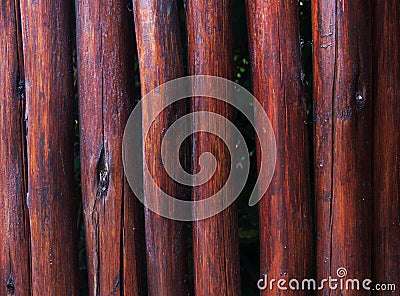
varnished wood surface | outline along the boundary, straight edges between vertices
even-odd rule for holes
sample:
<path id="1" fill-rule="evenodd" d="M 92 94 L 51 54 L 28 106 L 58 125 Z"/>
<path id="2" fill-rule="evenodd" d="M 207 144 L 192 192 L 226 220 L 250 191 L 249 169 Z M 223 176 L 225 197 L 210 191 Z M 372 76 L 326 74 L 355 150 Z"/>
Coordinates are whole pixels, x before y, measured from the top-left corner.
<path id="1" fill-rule="evenodd" d="M 175 0 L 133 0 L 136 37 L 138 49 L 141 86 L 142 96 L 163 83 L 179 77 L 183 75 L 183 68 L 177 4 Z M 185 230 L 187 226 L 183 223 L 162 217 L 145 208 L 145 222 L 146 244 L 148 291 L 149 295 L 182 296 L 187 294 L 186 274 L 187 270 L 187 254 L 185 248 Z M 169 107 L 152 123 L 149 132 L 149 136 L 145 138 L 143 143 L 145 161 L 149 167 L 153 179 L 164 191 L 173 196 L 182 196 L 182 190 L 165 172 L 161 158 L 161 144 L 163 133 L 175 119 L 184 114 L 186 110 L 186 103 L 182 101 Z M 144 194 L 157 200 L 157 196 L 151 184 L 152 180 L 144 178 Z M 149 110 L 143 110 L 143 122 L 149 122 Z M 162 102 L 155 101 L 149 108 L 159 109 Z"/>
<path id="2" fill-rule="evenodd" d="M 144 238 L 141 225 L 139 201 L 134 197 L 124 176 L 122 160 L 122 139 L 125 125 L 133 104 L 134 73 L 133 68 L 134 51 L 133 16 L 128 10 L 125 1 L 96 1 L 76 0 L 77 43 L 80 125 L 80 152 L 82 181 L 83 215 L 85 223 L 86 252 L 90 295 L 145 295 L 145 279 L 144 250 L 142 246 Z"/>
<path id="3" fill-rule="evenodd" d="M 266 276 L 270 279 L 313 278 L 313 252 L 312 197 L 310 189 L 309 149 L 308 144 L 306 106 L 305 99 L 302 94 L 299 26 L 297 2 L 289 1 L 266 1 L 248 0 L 247 5 L 248 26 L 254 95 L 261 103 L 270 119 L 275 134 L 277 145 L 277 159 L 274 176 L 266 194 L 259 203 L 260 223 L 260 278 Z M 280 291 L 276 288 L 263 290 L 262 295 L 309 295 L 306 291 Z M 261 153 L 258 145 L 257 153 Z"/>
<path id="4" fill-rule="evenodd" d="M 30 256 L 29 249 L 30 239 L 28 210 L 26 204 L 27 183 L 26 174 L 26 164 L 25 160 L 26 154 L 25 129 L 25 107 L 24 74 L 19 9 L 19 1 L 4 1 L 0 11 L 0 30 L 3 36 L 0 40 L 0 149 L 0 161 L 1 165 L 0 174 L 0 289 L 0 295 L 30 295 Z"/>
<path id="5" fill-rule="evenodd" d="M 371 75 L 372 71 L 371 54 L 371 1 L 335 1 L 317 0 L 312 3 L 312 13 L 314 49 L 314 143 L 315 195 L 317 207 L 317 279 L 321 280 L 330 276 L 338 278 L 336 274 L 339 268 L 345 268 L 349 278 L 365 279 L 371 277 L 371 210 L 372 192 L 371 181 L 372 133 L 371 110 L 372 102 Z M 369 291 L 331 291 L 327 287 L 317 295 L 369 295 Z"/>
<path id="6" fill-rule="evenodd" d="M 400 246 L 400 160 L 399 156 L 400 146 L 400 136 L 399 132 L 400 120 L 400 52 L 399 48 L 400 40 L 400 2 L 375 0 L 373 4 L 374 17 L 373 40 L 373 85 L 374 89 L 373 104 L 373 210 L 373 279 L 375 283 L 396 284 L 396 292 L 378 292 L 374 295 L 397 295 L 400 285 L 400 258 L 399 254 Z"/>
<path id="7" fill-rule="evenodd" d="M 77 201 L 74 195 L 73 146 L 74 119 L 73 106 L 74 96 L 72 66 L 71 22 L 72 8 L 69 1 L 54 1 L 46 0 L 32 1 L 20 0 L 23 43 L 23 56 L 25 72 L 26 101 L 27 143 L 28 177 L 28 189 L 27 204 L 29 211 L 31 242 L 31 261 L 32 295 L 58 295 L 64 293 L 71 295 L 78 295 L 78 272 L 76 210 Z"/>
<path id="8" fill-rule="evenodd" d="M 238 241 L 237 209 L 235 203 L 217 215 L 204 220 L 193 222 L 194 279 L 195 289 L 195 295 L 240 295 L 240 269 Z M 186 18 L 188 34 L 188 67 L 190 75 L 211 75 L 231 79 L 233 75 L 232 20 L 232 1 L 228 0 L 187 0 L 186 5 Z M 207 183 L 192 188 L 192 200 L 201 200 L 209 197 L 218 192 L 225 183 L 229 174 L 230 154 L 222 140 L 208 133 L 198 132 L 192 136 L 191 158 L 192 174 L 199 171 L 199 156 L 205 152 L 211 152 L 219 163 L 214 175 Z M 233 108 L 227 104 L 211 98 L 196 97 L 191 100 L 190 112 L 206 111 L 218 113 L 229 120 L 233 120 Z M 198 128 L 207 130 L 211 122 L 193 122 Z M 226 140 L 229 140 L 229 135 L 226 135 Z M 208 168 L 200 168 L 207 171 Z"/>

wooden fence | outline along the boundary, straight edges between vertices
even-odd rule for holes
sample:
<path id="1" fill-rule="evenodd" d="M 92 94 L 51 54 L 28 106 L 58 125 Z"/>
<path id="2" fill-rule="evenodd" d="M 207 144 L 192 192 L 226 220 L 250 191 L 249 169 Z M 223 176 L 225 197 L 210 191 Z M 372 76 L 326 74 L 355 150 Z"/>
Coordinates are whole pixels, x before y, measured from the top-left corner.
<path id="1" fill-rule="evenodd" d="M 143 207 L 133 194 L 124 175 L 122 160 L 122 137 L 129 114 L 140 95 L 135 92 L 134 60 L 137 49 L 142 96 L 162 83 L 186 75 L 206 74 L 233 79 L 233 53 L 232 0 L 134 0 L 133 5 L 127 1 L 2 0 L 0 11 L 0 26 L 3 36 L 0 43 L 0 295 L 78 295 L 83 275 L 78 266 L 78 237 L 81 218 L 85 229 L 87 275 L 89 295 L 247 295 L 242 290 L 237 211 L 235 204 L 216 216 L 190 224 L 164 218 Z M 313 93 L 311 114 L 307 114 L 307 104 L 304 93 L 298 2 L 278 0 L 247 0 L 245 4 L 253 91 L 269 116 L 277 141 L 277 162 L 273 179 L 266 194 L 259 204 L 260 278 L 279 279 L 316 279 L 318 283 L 344 268 L 350 278 L 400 286 L 400 89 L 400 2 L 396 0 L 311 0 L 311 18 L 313 57 L 311 89 Z M 169 107 L 152 127 L 152 141 L 146 140 L 146 161 L 154 164 L 154 172 L 163 170 L 156 153 L 160 148 L 162 131 L 170 126 L 172 120 L 189 112 L 204 111 L 216 112 L 233 121 L 233 108 L 209 98 L 194 98 Z M 186 169 L 198 167 L 199 155 L 205 151 L 215 151 L 222 160 L 230 156 L 224 152 L 224 144 L 208 134 L 196 133 L 186 150 L 191 152 Z M 326 287 L 320 291 L 264 289 L 261 295 L 400 295 L 398 291 L 333 290 Z M 221 168 L 216 177 L 205 186 L 186 191 L 189 199 L 200 200 L 214 194 L 230 171 Z M 79 111 L 80 158 L 81 194 L 75 192 L 74 169 L 74 120 Z M 153 177 L 172 193 L 183 190 L 162 173 Z M 145 194 L 155 194 L 144 179 Z M 179 14 L 184 4 L 186 15 Z M 79 108 L 74 104 L 77 93 Z M 186 57 L 182 48 L 187 47 Z"/>

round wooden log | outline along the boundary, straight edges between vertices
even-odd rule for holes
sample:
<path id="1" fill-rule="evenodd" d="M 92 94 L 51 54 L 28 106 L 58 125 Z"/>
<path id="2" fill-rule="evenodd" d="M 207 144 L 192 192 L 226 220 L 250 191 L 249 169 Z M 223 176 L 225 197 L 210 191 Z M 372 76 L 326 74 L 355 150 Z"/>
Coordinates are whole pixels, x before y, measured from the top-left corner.
<path id="1" fill-rule="evenodd" d="M 278 295 L 279 291 L 275 282 L 275 287 L 270 288 L 269 281 L 282 279 L 287 281 L 292 278 L 313 278 L 313 247 L 312 202 L 310 187 L 309 154 L 307 129 L 306 103 L 302 93 L 302 75 L 300 51 L 300 39 L 297 1 L 269 1 L 247 0 L 248 25 L 254 96 L 259 100 L 269 117 L 276 136 L 277 146 L 277 161 L 274 176 L 266 194 L 260 202 L 259 206 L 260 220 L 260 257 L 261 278 L 268 280 L 266 289 L 262 291 L 262 295 Z M 284 294 L 291 295 L 309 295 L 307 291 L 295 291 L 288 289 Z M 258 162 L 260 162 L 260 146 L 257 146 Z"/>
<path id="2" fill-rule="evenodd" d="M 20 0 L 21 10 L 26 96 L 28 178 L 28 194 L 27 201 L 29 213 L 31 236 L 31 275 L 33 295 L 58 295 L 62 290 L 71 295 L 78 295 L 78 271 L 76 209 L 77 202 L 74 193 L 73 165 L 74 161 L 73 144 L 74 123 L 73 104 L 74 99 L 72 65 L 71 28 L 72 9 L 69 1 L 57 0 L 42 0 L 36 1 Z"/>
<path id="3" fill-rule="evenodd" d="M 183 75 L 183 62 L 182 57 L 177 4 L 175 0 L 158 1 L 154 0 L 133 0 L 136 36 L 138 51 L 142 97 L 161 84 Z M 145 208 L 145 222 L 148 292 L 152 296 L 164 295 L 169 296 L 180 296 L 187 295 L 186 281 L 187 261 L 187 255 L 185 249 L 185 231 L 186 225 L 182 222 L 167 219 Z M 158 198 L 151 183 L 156 182 L 162 190 L 172 196 L 181 196 L 182 192 L 178 184 L 168 176 L 164 169 L 161 159 L 161 143 L 164 132 L 176 118 L 183 115 L 186 110 L 186 103 L 182 101 L 166 108 L 151 126 L 148 137 L 143 140 L 144 160 L 152 174 L 152 180 L 144 179 L 144 196 L 151 196 L 155 202 Z M 143 126 L 149 122 L 149 110 L 143 109 Z M 162 105 L 161 101 L 155 101 L 151 107 L 155 110 L 160 110 Z"/>
<path id="4" fill-rule="evenodd" d="M 128 9 L 125 1 L 98 1 L 76 0 L 78 74 L 79 100 L 80 148 L 83 202 L 83 214 L 85 226 L 87 263 L 90 295 L 120 295 L 124 294 L 145 295 L 145 277 L 143 273 L 145 269 L 141 245 L 144 238 L 141 228 L 139 201 L 134 197 L 124 176 L 122 161 L 122 139 L 125 125 L 132 107 L 134 86 L 133 76 L 134 42 L 132 13 Z"/>
<path id="5" fill-rule="evenodd" d="M 217 215 L 203 220 L 193 222 L 194 279 L 196 295 L 240 295 L 240 268 L 238 238 L 237 209 L 235 203 Z M 186 6 L 188 37 L 188 61 L 189 75 L 212 75 L 232 79 L 233 73 L 232 23 L 232 0 L 188 0 Z M 193 200 L 201 200 L 216 194 L 226 181 L 230 172 L 228 164 L 230 159 L 230 155 L 223 141 L 209 133 L 197 132 L 192 137 L 192 174 L 198 172 L 200 155 L 205 152 L 211 152 L 220 163 L 211 179 L 206 183 L 200 186 L 193 187 L 192 192 Z M 233 120 L 233 108 L 226 103 L 210 98 L 196 97 L 191 100 L 191 112 L 204 111 L 218 113 L 229 120 Z M 197 128 L 207 130 L 211 122 L 194 122 Z M 202 166 L 202 170 L 208 170 Z"/>
<path id="6" fill-rule="evenodd" d="M 0 295 L 30 295 L 30 286 L 29 221 L 28 210 L 26 204 L 27 182 L 26 175 L 25 105 L 24 76 L 21 34 L 20 29 L 20 17 L 18 1 L 4 1 L 0 11 L 0 29 L 3 35 L 0 41 L 0 86 L 0 180 L 0 255 Z"/>
<path id="7" fill-rule="evenodd" d="M 370 1 L 359 0 L 355 1 L 339 1 L 317 0 L 312 3 L 312 13 L 314 49 L 314 95 L 315 195 L 317 207 L 317 276 L 318 282 L 331 276 L 338 279 L 337 270 L 341 268 L 347 269 L 347 278 L 363 279 L 371 277 L 371 201 L 372 197 L 371 178 L 371 140 L 371 104 L 372 100 L 371 81 L 371 8 Z M 338 290 L 332 291 L 325 285 L 324 289 L 319 291 L 317 295 L 368 295 L 368 291 L 346 290 Z"/>
<path id="8" fill-rule="evenodd" d="M 373 56 L 374 65 L 373 70 L 374 104 L 373 151 L 373 210 L 374 214 L 373 233 L 373 277 L 374 283 L 383 284 L 396 284 L 396 291 L 377 291 L 375 295 L 395 295 L 400 287 L 400 172 L 400 160 L 399 156 L 400 146 L 400 136 L 398 131 L 400 124 L 400 52 L 399 48 L 400 40 L 400 2 L 395 0 L 387 1 L 375 0 L 373 9 L 374 13 Z"/>

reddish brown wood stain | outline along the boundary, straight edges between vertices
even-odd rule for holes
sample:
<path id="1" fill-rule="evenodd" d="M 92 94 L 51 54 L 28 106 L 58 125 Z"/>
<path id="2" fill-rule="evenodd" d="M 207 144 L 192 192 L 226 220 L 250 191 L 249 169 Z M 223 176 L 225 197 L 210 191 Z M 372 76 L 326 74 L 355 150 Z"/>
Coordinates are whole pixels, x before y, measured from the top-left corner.
<path id="1" fill-rule="evenodd" d="M 32 295 L 56 295 L 63 291 L 71 295 L 77 295 L 78 280 L 76 218 L 76 200 L 74 196 L 73 167 L 73 101 L 74 97 L 73 90 L 71 32 L 71 9 L 69 1 L 53 1 L 45 0 L 33 1 L 21 0 L 23 48 L 26 85 L 27 148 L 28 170 L 28 193 L 27 202 L 29 211 L 31 240 L 31 259 Z"/>
<path id="2" fill-rule="evenodd" d="M 372 97 L 371 84 L 371 42 L 370 1 L 337 1 L 315 0 L 312 5 L 313 36 L 314 42 L 314 94 L 315 192 L 317 207 L 317 275 L 318 280 L 331 276 L 337 278 L 337 269 L 342 267 L 347 269 L 349 278 L 371 278 L 371 237 L 370 233 L 371 201 L 371 108 Z M 326 288 L 318 295 L 368 295 L 368 291 L 330 291 Z"/>
<path id="3" fill-rule="evenodd" d="M 314 165 L 309 163 L 309 153 L 305 102 L 302 96 L 299 29 L 297 1 L 246 0 L 254 93 L 270 118 L 277 140 L 277 162 L 275 174 L 267 193 L 260 202 L 261 276 L 268 275 L 268 279 L 317 278 L 317 283 L 330 276 L 337 278 L 338 267 L 347 268 L 347 278 L 362 280 L 370 277 L 377 283 L 396 284 L 399 289 L 400 257 L 400 165 L 399 160 L 400 76 L 400 2 L 396 0 L 312 0 L 314 119 Z M 73 9 L 69 0 L 4 0 L 0 9 L 0 66 L 0 295 L 78 295 L 78 281 L 75 185 L 73 181 L 73 104 L 74 100 L 71 35 Z M 82 183 L 90 295 L 188 295 L 185 224 L 163 218 L 145 209 L 147 273 L 141 248 L 142 240 L 140 207 L 124 177 L 121 154 L 123 130 L 133 104 L 133 24 L 126 1 L 76 0 Z M 139 60 L 142 95 L 165 82 L 183 75 L 177 0 L 134 0 L 133 4 Z M 240 295 L 237 211 L 233 205 L 214 217 L 193 223 L 195 295 Z M 232 0 L 186 0 L 190 74 L 205 74 L 232 78 Z M 167 176 L 160 158 L 161 139 L 171 123 L 187 111 L 185 101 L 166 108 L 152 125 L 145 142 L 145 160 L 156 183 L 169 194 L 188 197 L 188 192 Z M 211 181 L 192 189 L 193 200 L 204 199 L 217 192 L 227 180 L 230 154 L 222 141 L 203 131 L 192 136 L 191 172 L 198 172 L 200 154 L 211 151 L 220 162 Z M 309 291 L 278 291 L 275 283 L 274 291 L 265 290 L 261 295 L 386 295 L 390 293 L 325 289 L 313 294 Z M 191 112 L 204 110 L 218 113 L 232 121 L 233 108 L 209 98 L 192 98 Z M 310 166 L 314 166 L 316 215 L 313 221 L 310 185 Z M 144 180 L 145 195 L 157 197 L 149 180 Z M 148 110 L 143 110 L 143 122 L 149 122 Z M 162 102 L 153 102 L 152 109 L 160 106 Z M 202 122 L 198 125 L 206 128 L 210 122 Z M 258 146 L 258 164 L 262 160 Z"/>
<path id="4" fill-rule="evenodd" d="M 0 11 L 0 30 L 3 35 L 0 41 L 0 151 L 1 168 L 0 173 L 0 210 L 0 295 L 30 295 L 29 222 L 28 210 L 25 204 L 27 187 L 26 181 L 25 148 L 24 93 L 24 75 L 22 49 L 22 45 L 20 33 L 20 22 L 18 1 L 4 1 Z"/>
<path id="5" fill-rule="evenodd" d="M 133 195 L 123 173 L 122 156 L 122 140 L 124 128 L 133 103 L 133 19 L 126 6 L 126 1 L 94 1 L 78 0 L 76 4 L 77 26 L 77 43 L 80 121 L 81 161 L 83 204 L 86 238 L 86 247 L 90 295 L 120 295 L 128 293 L 132 295 L 144 295 L 145 268 L 141 248 L 142 237 L 138 201 Z"/>
<path id="6" fill-rule="evenodd" d="M 254 95 L 261 103 L 268 115 L 275 133 L 277 144 L 277 162 L 274 176 L 267 192 L 259 204 L 260 224 L 261 276 L 268 275 L 268 279 L 313 278 L 313 257 L 312 201 L 310 192 L 307 130 L 306 121 L 306 106 L 301 90 L 301 75 L 299 27 L 297 2 L 281 1 L 266 1 L 247 0 L 247 8 Z M 272 290 L 266 289 L 261 295 L 278 295 L 283 292 L 276 288 Z M 307 291 L 284 291 L 285 295 L 309 295 Z"/>
<path id="7" fill-rule="evenodd" d="M 195 295 L 240 295 L 240 268 L 238 246 L 237 206 L 232 205 L 219 214 L 210 218 L 193 223 L 193 237 L 195 288 Z M 212 75 L 231 79 L 233 72 L 232 25 L 232 2 L 228 0 L 188 0 L 186 4 L 188 35 L 189 71 L 190 75 Z M 225 182 L 229 173 L 229 166 L 230 155 L 223 142 L 210 134 L 206 133 L 195 133 L 192 139 L 192 172 L 197 172 L 199 168 L 198 160 L 201 154 L 205 152 L 210 152 L 223 164 L 217 166 L 215 174 L 211 180 L 205 184 L 192 189 L 193 200 L 199 200 L 207 198 L 218 192 Z M 218 113 L 229 120 L 233 120 L 233 109 L 226 104 L 211 98 L 199 98 L 191 99 L 191 112 L 206 111 Z M 195 125 L 206 129 L 210 122 L 197 122 Z"/>
<path id="8" fill-rule="evenodd" d="M 163 83 L 183 75 L 183 70 L 177 5 L 175 0 L 160 1 L 156 0 L 138 0 L 133 2 L 136 35 L 138 50 L 142 96 Z M 184 223 L 166 219 L 146 209 L 145 214 L 145 220 L 148 290 L 149 295 L 159 295 L 172 296 L 187 295 L 185 280 L 185 276 L 187 265 L 186 253 L 184 247 L 185 242 Z M 178 185 L 165 173 L 160 157 L 160 150 L 163 133 L 174 120 L 186 111 L 186 104 L 182 102 L 169 107 L 163 112 L 151 126 L 148 137 L 144 140 L 144 149 L 145 159 L 154 180 L 162 190 L 173 196 L 181 196 L 182 192 Z M 152 181 L 145 178 L 144 183 L 144 190 L 145 196 L 152 196 L 156 200 L 157 196 L 150 185 Z M 143 122 L 149 122 L 149 110 L 143 110 Z M 158 110 L 162 102 L 155 101 L 151 108 Z"/>
<path id="9" fill-rule="evenodd" d="M 374 214 L 373 267 L 373 278 L 375 283 L 388 283 L 396 284 L 396 292 L 386 292 L 376 293 L 376 295 L 396 295 L 400 287 L 400 259 L 399 255 L 400 245 L 400 164 L 399 156 L 400 144 L 399 126 L 400 122 L 400 2 L 394 0 L 388 1 L 374 0 L 374 53 L 373 57 L 374 65 L 373 79 L 374 83 L 374 126 L 373 130 L 374 136 L 373 143 L 374 147 L 373 154 L 373 190 L 374 194 L 373 207 Z"/>

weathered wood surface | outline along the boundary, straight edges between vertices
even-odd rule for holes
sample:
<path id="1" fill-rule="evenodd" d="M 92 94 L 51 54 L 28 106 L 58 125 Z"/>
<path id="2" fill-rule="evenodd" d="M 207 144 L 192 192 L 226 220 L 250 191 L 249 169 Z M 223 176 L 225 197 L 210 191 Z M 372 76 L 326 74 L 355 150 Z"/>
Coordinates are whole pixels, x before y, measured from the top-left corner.
<path id="1" fill-rule="evenodd" d="M 87 261 L 90 295 L 144 295 L 145 271 L 142 248 L 143 239 L 140 224 L 139 201 L 134 197 L 124 176 L 122 160 L 122 139 L 124 130 L 133 102 L 133 56 L 134 52 L 133 17 L 127 8 L 125 1 L 97 1 L 77 0 L 76 4 L 77 34 L 77 48 L 80 124 L 80 146 L 83 206 L 83 215 L 85 224 Z"/>
<path id="2" fill-rule="evenodd" d="M 183 75 L 183 68 L 177 4 L 175 0 L 160 1 L 156 0 L 135 0 L 133 3 L 141 85 L 142 96 L 161 84 Z M 187 257 L 185 249 L 185 224 L 162 217 L 145 208 L 145 224 L 146 244 L 148 291 L 149 295 L 159 295 L 172 296 L 187 295 L 186 283 Z M 164 132 L 175 119 L 186 112 L 186 102 L 181 102 L 167 108 L 150 127 L 149 134 L 143 141 L 145 160 L 153 179 L 163 191 L 173 196 L 182 196 L 182 189 L 173 180 L 168 177 L 160 160 L 161 154 L 161 143 Z M 152 180 L 144 178 L 144 195 L 157 201 L 157 196 L 151 184 Z M 149 110 L 143 110 L 143 122 L 149 122 Z M 163 102 L 155 101 L 151 108 L 158 111 Z"/>
<path id="3" fill-rule="evenodd" d="M 315 195 L 317 207 L 317 279 L 321 280 L 330 276 L 338 278 L 337 273 L 338 268 L 346 268 L 349 278 L 365 279 L 371 277 L 371 201 L 372 197 L 371 178 L 371 132 L 372 128 L 371 119 L 372 94 L 371 87 L 371 1 L 337 1 L 317 0 L 312 3 L 312 12 L 314 51 L 314 99 Z M 368 291 L 331 291 L 326 288 L 320 291 L 318 295 L 368 295 Z"/>
<path id="4" fill-rule="evenodd" d="M 193 222 L 194 279 L 195 295 L 240 295 L 240 269 L 238 239 L 237 210 L 236 205 L 234 204 L 219 214 L 207 219 Z M 232 0 L 187 0 L 186 5 L 188 36 L 188 67 L 190 75 L 212 75 L 232 79 L 233 73 L 232 18 Z M 207 183 L 192 188 L 192 200 L 199 200 L 207 198 L 215 194 L 225 183 L 229 174 L 230 154 L 222 140 L 209 133 L 199 132 L 192 135 L 191 159 L 192 173 L 198 172 L 200 155 L 205 152 L 211 152 L 219 162 L 214 175 Z M 211 98 L 196 97 L 191 100 L 191 112 L 205 111 L 218 113 L 229 120 L 233 120 L 233 108 L 227 104 Z M 211 122 L 193 122 L 198 127 L 207 129 Z M 207 171 L 207 167 L 200 168 Z M 228 134 L 226 140 L 230 140 Z"/>
<path id="5" fill-rule="evenodd" d="M 374 124 L 373 131 L 373 192 L 374 196 L 373 203 L 374 218 L 373 235 L 373 279 L 375 283 L 396 284 L 396 292 L 377 292 L 376 295 L 396 295 L 400 286 L 400 259 L 399 255 L 400 247 L 400 164 L 399 156 L 400 146 L 399 126 L 400 122 L 400 2 L 395 0 L 387 1 L 375 0 L 373 8 L 374 13 L 373 56 L 374 65 L 373 69 L 374 103 L 373 120 Z"/>
<path id="6" fill-rule="evenodd" d="M 73 161 L 73 134 L 74 128 L 73 103 L 74 99 L 72 65 L 71 24 L 72 8 L 69 1 L 56 1 L 44 0 L 34 1 L 20 0 L 22 24 L 23 50 L 25 73 L 26 99 L 28 178 L 28 194 L 27 201 L 29 212 L 31 240 L 31 274 L 33 295 L 58 295 L 62 290 L 69 295 L 77 295 L 78 283 L 76 209 L 77 200 L 74 196 Z"/>
<path id="7" fill-rule="evenodd" d="M 0 149 L 0 161 L 1 165 L 0 174 L 0 255 L 0 295 L 30 295 L 30 289 L 29 219 L 26 199 L 27 188 L 25 155 L 26 151 L 25 138 L 25 126 L 24 75 L 21 37 L 20 32 L 20 22 L 18 1 L 4 1 L 0 11 L 0 30 L 3 36 L 0 40 Z"/>
<path id="8" fill-rule="evenodd" d="M 330 276 L 338 278 L 336 271 L 343 266 L 347 271 L 347 278 L 372 278 L 375 283 L 393 283 L 399 286 L 400 213 L 399 204 L 399 84 L 400 2 L 393 0 L 312 0 L 312 23 L 314 48 L 313 89 L 314 164 L 309 162 L 306 105 L 302 93 L 302 78 L 297 1 L 280 1 L 246 0 L 254 93 L 266 110 L 275 132 L 278 146 L 276 172 L 267 193 L 260 203 L 261 278 L 267 273 L 268 279 L 317 278 L 317 283 Z M 0 164 L 0 295 L 78 295 L 78 282 L 76 217 L 78 200 L 74 197 L 73 154 L 74 93 L 72 69 L 72 2 L 57 0 L 4 0 L 0 10 L 0 27 L 3 37 L 0 42 Z M 76 0 L 82 183 L 90 295 L 188 295 L 185 224 L 163 218 L 145 209 L 147 274 L 141 247 L 143 243 L 140 207 L 124 177 L 121 154 L 123 130 L 133 104 L 133 21 L 129 6 L 125 1 Z M 177 2 L 173 0 L 134 0 L 133 5 L 139 60 L 142 96 L 160 84 L 185 74 L 181 49 Z M 215 217 L 193 223 L 194 279 L 195 295 L 240 295 L 237 212 L 235 204 Z M 232 78 L 232 0 L 186 0 L 189 74 L 205 74 Z M 189 197 L 188 193 L 168 177 L 159 158 L 163 134 L 170 124 L 187 111 L 213 111 L 233 120 L 233 108 L 209 98 L 193 98 L 189 107 L 184 101 L 169 107 L 155 121 L 145 142 L 145 160 L 157 184 L 171 195 Z M 193 200 L 207 198 L 221 188 L 228 175 L 229 154 L 223 142 L 208 133 L 197 133 L 192 138 L 191 171 L 198 172 L 199 155 L 211 151 L 221 162 L 210 182 L 192 189 Z M 366 291 L 328 290 L 328 286 L 317 295 L 371 295 Z M 310 166 L 315 166 L 315 230 L 313 224 Z M 149 180 L 145 180 L 145 196 L 155 196 Z M 310 295 L 309 291 L 289 291 L 284 295 Z M 262 295 L 279 295 L 275 283 L 275 290 L 265 290 Z M 149 120 L 144 109 L 143 121 Z M 162 103 L 154 102 L 153 109 Z"/>
<path id="9" fill-rule="evenodd" d="M 308 150 L 306 106 L 305 99 L 302 95 L 301 77 L 302 73 L 300 55 L 298 8 L 297 2 L 279 1 L 265 1 L 247 0 L 247 6 L 248 24 L 254 95 L 260 102 L 269 116 L 277 140 L 277 161 L 274 176 L 266 194 L 260 202 L 259 206 L 260 220 L 260 258 L 261 278 L 266 274 L 269 279 L 313 278 L 313 238 L 312 215 L 312 199 L 310 191 L 310 180 Z M 308 292 L 287 290 L 284 294 L 291 295 L 309 295 Z M 279 295 L 276 286 L 274 290 L 267 289 L 263 291 L 261 295 Z"/>

